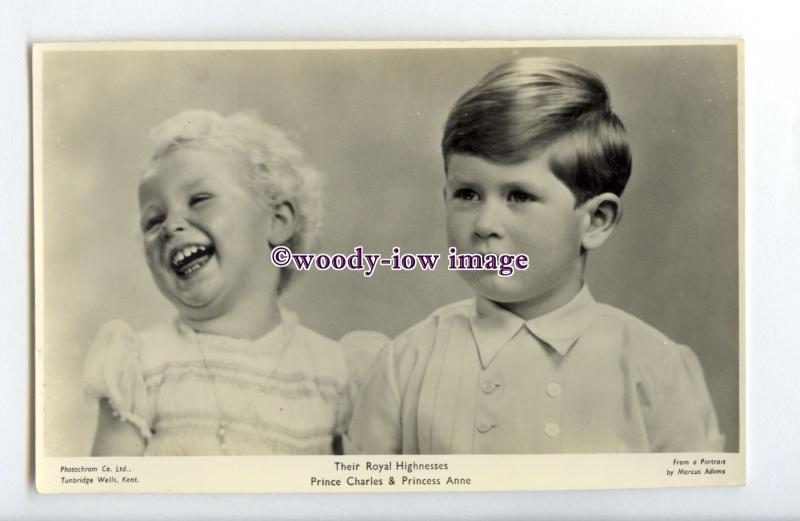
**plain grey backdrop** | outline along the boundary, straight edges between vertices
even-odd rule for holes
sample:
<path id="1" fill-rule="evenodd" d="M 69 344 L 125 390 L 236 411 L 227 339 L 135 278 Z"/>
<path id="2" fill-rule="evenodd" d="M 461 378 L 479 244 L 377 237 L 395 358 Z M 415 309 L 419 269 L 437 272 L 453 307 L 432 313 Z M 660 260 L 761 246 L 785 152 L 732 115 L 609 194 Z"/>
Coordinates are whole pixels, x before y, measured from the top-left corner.
<path id="1" fill-rule="evenodd" d="M 52 456 L 88 455 L 96 413 L 81 398 L 79 375 L 84 352 L 103 322 L 121 317 L 138 330 L 171 320 L 176 313 L 157 291 L 145 266 L 138 231 L 137 184 L 150 151 L 149 129 L 180 110 L 202 108 L 226 114 L 249 107 L 291 133 L 327 178 L 321 252 L 352 252 L 357 245 L 389 257 L 395 244 L 404 252 L 447 252 L 442 192 L 444 177 L 439 147 L 445 118 L 456 99 L 492 67 L 518 56 L 544 55 L 566 59 L 596 71 L 607 82 L 614 108 L 628 129 L 634 160 L 632 179 L 623 197 L 624 217 L 611 241 L 590 255 L 586 279 L 595 297 L 633 313 L 677 341 L 694 347 L 702 362 L 729 451 L 738 450 L 738 417 L 737 48 L 720 46 L 409 50 L 188 51 L 61 51 L 45 54 L 43 92 L 44 323 L 48 338 L 45 344 L 45 451 Z M 283 300 L 310 327 L 334 339 L 354 329 L 374 329 L 393 337 L 444 304 L 472 295 L 469 289 L 442 261 L 436 272 L 378 270 L 370 279 L 357 272 L 314 271 L 297 278 Z"/>
<path id="2" fill-rule="evenodd" d="M 5 249 L 0 306 L 6 338 L 6 356 L 1 371 L 4 387 L 0 402 L 7 418 L 0 434 L 0 510 L 5 518 L 66 519 L 136 519 L 146 516 L 177 519 L 211 519 L 220 517 L 294 519 L 442 518 L 457 519 L 511 518 L 584 519 L 610 518 L 641 519 L 791 519 L 800 516 L 800 503 L 795 492 L 800 456 L 800 410 L 795 381 L 800 359 L 794 329 L 794 312 L 800 305 L 796 259 L 798 255 L 796 200 L 800 194 L 798 171 L 800 132 L 800 101 L 797 96 L 800 69 L 796 68 L 795 6 L 776 2 L 670 2 L 583 1 L 535 2 L 414 2 L 355 1 L 332 4 L 320 1 L 291 4 L 242 0 L 226 2 L 108 2 L 100 3 L 24 2 L 12 0 L 0 12 L 0 61 L 3 71 L 0 134 L 6 168 L 0 177 L 3 199 L 0 211 Z M 30 222 L 28 46 L 37 41 L 153 39 L 503 39 L 621 37 L 708 37 L 742 37 L 747 41 L 745 62 L 747 187 L 746 230 L 748 377 L 748 486 L 741 488 L 541 493 L 247 496 L 38 496 L 32 486 L 32 366 L 30 288 Z"/>

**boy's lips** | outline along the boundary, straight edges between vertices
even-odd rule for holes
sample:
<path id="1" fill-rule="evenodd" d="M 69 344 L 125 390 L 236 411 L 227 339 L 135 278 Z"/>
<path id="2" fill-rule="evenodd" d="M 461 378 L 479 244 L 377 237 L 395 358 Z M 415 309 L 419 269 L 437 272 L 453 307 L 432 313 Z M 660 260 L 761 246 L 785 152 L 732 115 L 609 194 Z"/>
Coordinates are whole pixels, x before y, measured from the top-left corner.
<path id="1" fill-rule="evenodd" d="M 167 257 L 168 263 L 171 270 L 180 278 L 186 278 L 190 277 L 207 263 L 215 253 L 214 244 L 186 243 L 178 246 L 172 249 Z"/>

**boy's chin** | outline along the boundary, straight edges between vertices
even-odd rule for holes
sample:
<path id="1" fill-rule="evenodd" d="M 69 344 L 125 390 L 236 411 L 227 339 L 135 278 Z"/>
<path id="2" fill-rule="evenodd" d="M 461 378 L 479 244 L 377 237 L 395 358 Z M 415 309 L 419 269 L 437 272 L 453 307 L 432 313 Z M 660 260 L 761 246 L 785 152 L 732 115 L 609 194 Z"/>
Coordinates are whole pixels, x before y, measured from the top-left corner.
<path id="1" fill-rule="evenodd" d="M 501 277 L 494 272 L 484 274 L 472 273 L 464 276 L 467 283 L 481 296 L 492 301 L 503 304 L 511 304 L 526 301 L 531 298 L 531 289 L 512 277 Z"/>

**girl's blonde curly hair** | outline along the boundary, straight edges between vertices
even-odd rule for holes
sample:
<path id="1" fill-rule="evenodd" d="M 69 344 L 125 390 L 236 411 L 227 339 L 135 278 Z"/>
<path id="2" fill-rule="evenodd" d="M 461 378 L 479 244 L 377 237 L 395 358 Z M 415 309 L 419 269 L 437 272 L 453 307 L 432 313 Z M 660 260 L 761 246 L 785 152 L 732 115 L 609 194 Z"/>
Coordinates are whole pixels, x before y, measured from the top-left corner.
<path id="1" fill-rule="evenodd" d="M 280 129 L 263 121 L 253 112 L 240 112 L 224 117 L 214 112 L 205 110 L 186 110 L 168 119 L 153 129 L 150 135 L 154 148 L 147 171 L 151 170 L 156 162 L 178 148 L 191 147 L 211 149 L 241 154 L 248 161 L 249 167 L 241 172 L 242 181 L 252 190 L 258 203 L 269 206 L 283 202 L 289 202 L 294 210 L 296 221 L 295 234 L 284 244 L 294 251 L 305 252 L 313 250 L 317 246 L 322 216 L 322 178 L 319 172 L 310 165 L 299 147 Z M 282 268 L 278 286 L 278 292 L 284 290 L 294 270 Z"/>

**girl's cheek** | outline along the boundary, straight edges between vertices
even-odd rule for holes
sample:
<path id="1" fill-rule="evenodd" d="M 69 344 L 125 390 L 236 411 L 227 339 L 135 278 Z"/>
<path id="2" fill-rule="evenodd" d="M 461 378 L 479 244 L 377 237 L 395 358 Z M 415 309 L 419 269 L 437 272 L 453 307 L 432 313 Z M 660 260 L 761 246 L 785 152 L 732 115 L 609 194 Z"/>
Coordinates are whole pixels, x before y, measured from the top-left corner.
<path id="1" fill-rule="evenodd" d="M 146 259 L 150 263 L 156 260 L 159 256 L 158 239 L 151 236 L 149 237 L 146 236 L 144 239 L 144 251 Z"/>

